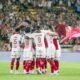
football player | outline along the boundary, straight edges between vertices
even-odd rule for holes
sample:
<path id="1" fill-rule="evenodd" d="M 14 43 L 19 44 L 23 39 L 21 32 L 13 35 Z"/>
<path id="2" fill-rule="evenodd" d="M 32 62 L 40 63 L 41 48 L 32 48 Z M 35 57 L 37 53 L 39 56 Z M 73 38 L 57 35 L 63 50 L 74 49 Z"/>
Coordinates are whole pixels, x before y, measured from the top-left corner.
<path id="1" fill-rule="evenodd" d="M 16 59 L 16 74 L 18 74 L 19 64 L 20 64 L 20 56 L 21 56 L 21 52 L 20 52 L 20 45 L 21 45 L 21 36 L 20 33 L 18 31 L 20 30 L 16 30 L 16 31 L 14 31 L 13 35 L 10 37 L 10 45 L 12 49 L 11 49 L 11 64 L 10 64 L 10 73 L 13 73 L 14 63 Z M 17 31 L 17 32 L 16 32 Z"/>

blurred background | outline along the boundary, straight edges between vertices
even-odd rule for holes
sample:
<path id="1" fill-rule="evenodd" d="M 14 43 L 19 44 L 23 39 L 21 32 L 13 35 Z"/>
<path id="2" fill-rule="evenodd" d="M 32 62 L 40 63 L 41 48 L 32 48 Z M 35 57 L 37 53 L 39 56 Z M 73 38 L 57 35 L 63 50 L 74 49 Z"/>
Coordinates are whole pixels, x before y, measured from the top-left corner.
<path id="1" fill-rule="evenodd" d="M 40 26 L 42 28 L 49 28 L 58 33 L 60 39 L 60 43 L 63 51 L 70 51 L 74 52 L 76 51 L 80 51 L 80 45 L 79 47 L 80 41 L 80 34 L 76 37 L 75 38 L 71 37 L 69 39 L 67 38 L 66 40 L 64 39 L 72 33 L 69 34 L 69 32 L 73 31 L 72 32 L 74 33 L 76 31 L 80 33 L 80 0 L 0 0 L 0 51 L 9 51 L 10 49 L 9 43 L 9 39 L 12 34 L 12 32 L 16 29 L 21 29 L 22 31 L 26 30 L 27 32 L 27 27 L 30 27 L 30 32 L 32 32 L 36 30 L 36 26 Z"/>

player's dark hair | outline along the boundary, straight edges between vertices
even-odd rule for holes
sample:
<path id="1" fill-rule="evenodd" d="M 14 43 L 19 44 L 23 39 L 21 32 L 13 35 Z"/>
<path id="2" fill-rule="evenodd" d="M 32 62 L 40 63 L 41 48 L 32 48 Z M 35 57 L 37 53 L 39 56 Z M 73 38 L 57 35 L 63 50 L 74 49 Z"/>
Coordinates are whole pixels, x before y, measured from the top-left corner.
<path id="1" fill-rule="evenodd" d="M 40 30 L 40 26 L 36 26 L 36 30 Z"/>
<path id="2" fill-rule="evenodd" d="M 16 28 L 15 30 L 16 32 L 20 32 L 20 28 Z"/>
<path id="3" fill-rule="evenodd" d="M 30 27 L 26 27 L 28 28 L 25 28 L 25 32 L 28 33 L 30 32 Z"/>

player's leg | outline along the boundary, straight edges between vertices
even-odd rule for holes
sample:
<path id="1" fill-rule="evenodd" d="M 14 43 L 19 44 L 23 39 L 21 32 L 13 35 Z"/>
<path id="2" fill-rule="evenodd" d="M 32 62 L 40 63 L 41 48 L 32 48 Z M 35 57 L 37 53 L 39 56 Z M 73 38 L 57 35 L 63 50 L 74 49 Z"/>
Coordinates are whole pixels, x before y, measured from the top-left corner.
<path id="1" fill-rule="evenodd" d="M 21 53 L 18 51 L 16 51 L 16 70 L 15 74 L 18 74 L 18 70 L 20 65 L 20 61 Z"/>
<path id="2" fill-rule="evenodd" d="M 26 74 L 29 74 L 29 61 L 27 59 L 25 65 Z"/>
<path id="3" fill-rule="evenodd" d="M 46 57 L 47 53 L 46 55 L 46 49 L 45 51 L 44 62 L 44 72 L 46 75 L 47 69 L 47 61 Z"/>
<path id="4" fill-rule="evenodd" d="M 26 60 L 26 74 L 30 74 L 31 66 L 31 62 L 33 61 L 29 60 Z"/>
<path id="5" fill-rule="evenodd" d="M 28 49 L 26 48 L 23 53 L 23 66 L 24 74 L 29 73 L 28 69 L 29 71 L 28 67 L 29 63 L 28 64 L 29 56 L 31 55 L 28 55 L 29 53 Z"/>
<path id="6" fill-rule="evenodd" d="M 42 74 L 41 69 L 41 58 L 36 58 L 36 64 L 37 74 Z"/>
<path id="7" fill-rule="evenodd" d="M 30 74 L 33 74 L 34 72 L 35 60 L 34 59 L 33 52 L 31 51 L 29 51 L 29 56 L 28 56 L 30 61 L 31 61 L 29 69 Z"/>
<path id="8" fill-rule="evenodd" d="M 57 68 L 57 70 L 59 70 L 59 66 L 61 53 L 61 50 L 56 50 L 55 57 L 54 61 Z"/>
<path id="9" fill-rule="evenodd" d="M 16 62 L 16 69 L 15 74 L 18 74 L 18 70 L 20 65 L 20 61 L 21 53 L 19 50 L 15 52 Z"/>
<path id="10" fill-rule="evenodd" d="M 57 68 L 57 72 L 59 69 L 59 62 L 61 54 L 61 49 L 60 45 L 56 39 L 54 42 L 54 43 L 56 51 L 55 52 L 55 56 L 54 61 Z"/>
<path id="11" fill-rule="evenodd" d="M 43 74 L 46 74 L 46 70 L 47 66 L 46 58 L 42 58 L 40 62 L 40 64 L 41 70 Z"/>
<path id="12" fill-rule="evenodd" d="M 10 73 L 13 73 L 14 64 L 15 60 L 15 54 L 12 50 L 11 54 L 11 58 L 10 69 Z"/>
<path id="13" fill-rule="evenodd" d="M 51 46 L 48 50 L 48 61 L 50 65 L 51 69 L 51 74 L 55 74 L 54 73 L 57 69 L 55 63 L 54 62 L 54 58 L 55 50 L 54 46 Z"/>
<path id="14" fill-rule="evenodd" d="M 49 59 L 48 61 L 50 65 L 51 69 L 51 73 L 49 74 L 54 75 L 58 75 L 58 72 L 53 59 Z"/>
<path id="15" fill-rule="evenodd" d="M 40 64 L 42 73 L 45 74 L 46 72 L 47 65 L 46 58 L 46 50 L 47 49 L 43 48 L 41 50 L 41 60 Z"/>
<path id="16" fill-rule="evenodd" d="M 58 71 L 59 69 L 59 60 L 55 59 L 54 61 L 57 68 Z"/>
<path id="17" fill-rule="evenodd" d="M 20 62 L 20 58 L 17 58 L 16 61 L 16 70 L 20 69 L 19 68 Z"/>
<path id="18" fill-rule="evenodd" d="M 14 64 L 15 60 L 15 58 L 12 58 L 11 60 L 10 69 L 10 73 L 13 73 Z"/>
<path id="19" fill-rule="evenodd" d="M 30 73 L 33 74 L 34 73 L 35 61 L 36 60 L 32 60 L 31 62 L 30 69 Z"/>
<path id="20" fill-rule="evenodd" d="M 52 75 L 56 74 L 57 76 L 57 68 L 54 60 L 55 58 L 55 54 L 56 50 L 54 46 L 54 44 L 51 49 L 51 60 L 50 58 L 49 62 L 51 66 L 51 74 L 54 74 Z"/>
<path id="21" fill-rule="evenodd" d="M 47 51 L 46 54 L 47 62 L 50 64 L 49 62 L 51 58 L 51 48 L 49 47 L 45 50 Z M 50 67 L 51 69 L 51 64 Z"/>
<path id="22" fill-rule="evenodd" d="M 34 48 L 31 53 L 32 57 L 31 56 L 31 61 L 32 59 L 30 69 L 32 75 L 34 73 L 35 63 L 36 55 L 35 57 L 36 51 Z"/>
<path id="23" fill-rule="evenodd" d="M 49 59 L 49 61 L 48 61 L 51 67 L 51 73 L 54 73 L 55 70 L 56 72 L 57 68 L 56 67 L 53 59 Z"/>
<path id="24" fill-rule="evenodd" d="M 26 69 L 25 71 L 26 67 L 26 60 L 23 60 L 23 67 L 24 73 L 26 73 Z"/>
<path id="25" fill-rule="evenodd" d="M 41 50 L 41 65 L 40 63 L 41 67 L 41 70 L 44 75 L 46 72 L 47 65 L 46 58 L 46 50 L 47 49 L 43 48 Z"/>
<path id="26" fill-rule="evenodd" d="M 55 72 L 54 71 L 56 70 L 56 67 L 54 61 L 54 56 L 55 50 L 54 46 L 50 46 L 49 48 L 48 46 L 47 53 L 47 61 L 49 62 L 51 70 L 51 74 Z"/>
<path id="27" fill-rule="evenodd" d="M 30 74 L 33 74 L 33 71 L 35 63 L 33 59 L 33 53 L 31 49 L 27 49 L 27 56 L 26 54 L 27 58 L 28 61 L 27 64 L 28 67 L 26 68 L 30 68 L 28 69 Z"/>
<path id="28" fill-rule="evenodd" d="M 24 51 L 23 54 L 23 71 L 25 75 L 26 73 L 26 53 L 28 53 Z"/>
<path id="29" fill-rule="evenodd" d="M 47 70 L 47 59 L 45 57 L 44 62 L 44 71 L 45 69 L 44 73 L 46 74 Z"/>
<path id="30" fill-rule="evenodd" d="M 27 51 L 23 51 L 23 73 L 26 74 L 26 66 L 27 62 L 26 64 L 27 57 L 27 53 L 29 53 Z M 27 49 L 26 48 L 26 50 L 27 50 Z"/>
<path id="31" fill-rule="evenodd" d="M 42 74 L 41 69 L 40 60 L 41 62 L 41 58 L 40 54 L 41 56 L 40 49 L 41 48 L 36 48 L 36 66 L 37 74 Z"/>
<path id="32" fill-rule="evenodd" d="M 18 74 L 18 70 L 20 65 L 20 57 L 18 58 L 16 58 L 16 72 L 14 73 Z"/>

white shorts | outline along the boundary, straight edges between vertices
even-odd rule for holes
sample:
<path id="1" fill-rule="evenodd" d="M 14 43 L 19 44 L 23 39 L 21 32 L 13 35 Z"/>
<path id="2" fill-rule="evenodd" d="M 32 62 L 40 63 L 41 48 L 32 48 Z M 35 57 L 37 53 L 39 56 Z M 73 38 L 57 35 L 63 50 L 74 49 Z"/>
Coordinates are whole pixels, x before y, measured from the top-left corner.
<path id="1" fill-rule="evenodd" d="M 36 51 L 36 58 L 46 58 L 46 50 L 43 46 L 43 48 L 37 48 Z"/>
<path id="2" fill-rule="evenodd" d="M 54 58 L 55 52 L 55 47 L 53 46 L 49 46 L 47 49 L 47 54 L 46 55 L 47 59 L 52 58 Z"/>
<path id="3" fill-rule="evenodd" d="M 23 60 L 33 60 L 33 52 L 29 50 L 25 50 L 23 53 Z"/>
<path id="4" fill-rule="evenodd" d="M 20 58 L 21 56 L 21 52 L 19 51 L 12 51 L 11 54 L 11 58 Z"/>

